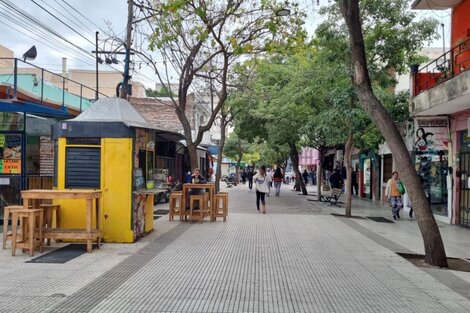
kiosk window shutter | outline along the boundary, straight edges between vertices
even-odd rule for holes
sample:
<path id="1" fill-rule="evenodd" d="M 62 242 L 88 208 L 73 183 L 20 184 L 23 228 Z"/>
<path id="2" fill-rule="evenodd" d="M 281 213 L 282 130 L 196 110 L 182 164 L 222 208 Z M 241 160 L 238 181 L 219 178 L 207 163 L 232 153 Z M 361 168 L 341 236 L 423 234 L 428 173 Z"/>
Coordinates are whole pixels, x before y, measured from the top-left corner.
<path id="1" fill-rule="evenodd" d="M 100 148 L 80 147 L 68 147 L 66 153 L 66 167 L 65 188 L 100 188 Z"/>

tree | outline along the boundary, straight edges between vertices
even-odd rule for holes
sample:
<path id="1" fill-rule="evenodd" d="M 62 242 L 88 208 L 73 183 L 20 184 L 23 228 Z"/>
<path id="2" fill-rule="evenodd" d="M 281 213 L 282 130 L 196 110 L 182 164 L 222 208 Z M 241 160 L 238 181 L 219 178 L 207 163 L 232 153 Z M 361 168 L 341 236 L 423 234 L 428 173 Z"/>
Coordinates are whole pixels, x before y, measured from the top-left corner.
<path id="1" fill-rule="evenodd" d="M 250 82 L 249 95 L 250 99 L 249 104 L 243 112 L 236 116 L 236 129 L 240 129 L 239 135 L 252 142 L 257 138 L 265 142 L 267 146 L 271 148 L 280 147 L 279 152 L 283 149 L 288 149 L 298 181 L 298 186 L 306 196 L 307 191 L 298 168 L 298 144 L 301 140 L 303 128 L 312 114 L 311 99 L 313 95 L 303 92 L 311 82 L 302 78 L 309 73 L 304 69 L 303 52 L 297 54 L 289 56 L 284 56 L 279 53 L 273 53 L 262 60 L 258 60 L 254 67 L 254 74 Z"/>
<path id="2" fill-rule="evenodd" d="M 228 138 L 225 144 L 224 150 L 224 154 L 228 157 L 236 161 L 236 166 L 235 164 L 236 169 L 235 184 L 239 183 L 238 179 L 238 175 L 240 168 L 240 164 L 243 158 L 245 152 L 249 149 L 249 145 L 247 141 L 242 139 L 237 136 L 236 132 L 232 132 Z"/>
<path id="3" fill-rule="evenodd" d="M 251 55 L 267 50 L 278 40 L 288 41 L 303 33 L 300 28 L 302 21 L 295 15 L 288 18 L 277 17 L 274 13 L 281 5 L 277 0 L 257 1 L 244 0 L 224 1 L 204 1 L 200 2 L 172 0 L 154 2 L 153 13 L 158 11 L 158 18 L 153 20 L 153 32 L 150 36 L 150 49 L 159 51 L 165 59 L 165 70 L 160 70 L 155 66 L 155 62 L 148 57 L 149 64 L 153 65 L 159 79 L 164 86 L 169 85 L 168 62 L 172 62 L 173 67 L 179 74 L 179 87 L 177 97 L 171 97 L 177 115 L 182 124 L 192 168 L 197 167 L 198 161 L 196 150 L 197 145 L 201 142 L 204 133 L 210 129 L 227 98 L 228 92 L 229 71 L 242 56 Z M 186 114 L 188 109 L 187 96 L 191 88 L 195 88 L 196 80 L 201 85 L 206 81 L 216 82 L 217 101 L 211 109 L 211 114 L 206 124 L 199 127 L 196 134 L 192 133 L 190 121 Z"/>
<path id="4" fill-rule="evenodd" d="M 398 169 L 402 175 L 402 178 L 413 202 L 416 213 L 418 224 L 423 238 L 426 262 L 432 265 L 443 267 L 448 267 L 447 259 L 442 239 L 440 233 L 428 202 L 420 180 L 410 156 L 399 132 L 394 122 L 384 107 L 375 95 L 371 83 L 365 46 L 361 23 L 361 17 L 358 0 L 338 0 L 340 8 L 350 36 L 351 56 L 351 61 L 353 73 L 353 82 L 362 107 L 369 114 L 380 130 L 397 162 Z"/>
<path id="5" fill-rule="evenodd" d="M 373 89 L 387 109 L 391 112 L 395 122 L 401 122 L 408 117 L 407 106 L 402 106 L 398 99 L 403 99 L 402 95 L 396 96 L 393 91 L 396 82 L 394 76 L 396 72 L 402 73 L 407 70 L 407 65 L 412 63 L 421 58 L 418 54 L 425 40 L 433 37 L 437 21 L 433 19 L 425 19 L 418 21 L 414 21 L 414 14 L 408 10 L 408 0 L 381 1 L 377 0 L 369 0 L 360 2 L 361 9 L 363 13 L 362 18 L 366 57 L 369 63 L 370 75 Z M 328 81 L 327 90 L 333 90 L 326 96 L 335 104 L 328 107 L 331 115 L 346 115 L 346 119 L 342 119 L 340 124 L 328 122 L 335 130 L 347 128 L 344 132 L 345 149 L 344 160 L 347 171 L 347 190 L 351 190 L 351 152 L 354 145 L 358 146 L 366 150 L 375 150 L 382 137 L 368 116 L 360 112 L 357 108 L 358 99 L 354 91 L 351 72 L 351 61 L 347 29 L 344 23 L 337 23 L 341 18 L 341 12 L 335 3 L 320 11 L 329 18 L 317 28 L 315 40 L 321 62 L 317 66 L 325 66 L 331 69 L 318 78 Z M 345 216 L 351 216 L 351 192 L 346 195 Z M 335 113 L 338 109 L 340 113 Z"/>

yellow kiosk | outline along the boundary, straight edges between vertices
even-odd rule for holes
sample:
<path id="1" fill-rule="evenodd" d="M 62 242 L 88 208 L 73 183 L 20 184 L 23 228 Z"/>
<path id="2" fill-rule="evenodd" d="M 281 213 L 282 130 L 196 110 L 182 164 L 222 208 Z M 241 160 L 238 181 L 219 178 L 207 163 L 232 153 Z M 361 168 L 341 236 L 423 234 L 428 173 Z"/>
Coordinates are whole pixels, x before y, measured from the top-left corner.
<path id="1" fill-rule="evenodd" d="M 155 159 L 155 131 L 127 100 L 116 98 L 105 98 L 97 101 L 88 109 L 75 118 L 54 125 L 52 133 L 54 141 L 54 185 L 56 189 L 97 189 L 102 191 L 101 206 L 101 227 L 104 242 L 133 242 L 153 229 L 153 205 L 154 201 L 153 174 Z M 85 217 L 83 211 L 78 207 L 84 205 L 78 200 L 61 200 L 60 228 L 81 228 Z"/>

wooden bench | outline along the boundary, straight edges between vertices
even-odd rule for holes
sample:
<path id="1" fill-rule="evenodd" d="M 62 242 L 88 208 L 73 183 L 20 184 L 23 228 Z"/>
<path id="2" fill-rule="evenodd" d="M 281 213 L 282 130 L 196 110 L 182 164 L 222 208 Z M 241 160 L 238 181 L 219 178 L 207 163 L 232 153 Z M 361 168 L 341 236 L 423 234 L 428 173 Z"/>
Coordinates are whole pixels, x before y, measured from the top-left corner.
<path id="1" fill-rule="evenodd" d="M 333 205 L 339 206 L 338 203 L 339 198 L 342 196 L 343 192 L 343 190 L 339 188 L 332 188 L 330 194 L 328 195 L 321 195 L 320 201 L 327 202 Z"/>

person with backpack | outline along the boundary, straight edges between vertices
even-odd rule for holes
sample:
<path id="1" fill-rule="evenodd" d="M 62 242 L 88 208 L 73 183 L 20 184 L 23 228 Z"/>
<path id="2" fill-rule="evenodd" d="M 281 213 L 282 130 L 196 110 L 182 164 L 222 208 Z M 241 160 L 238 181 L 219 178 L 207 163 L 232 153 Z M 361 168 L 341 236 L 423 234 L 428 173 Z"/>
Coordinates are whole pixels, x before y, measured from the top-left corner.
<path id="1" fill-rule="evenodd" d="M 279 167 L 277 167 L 273 175 L 273 179 L 275 190 L 275 196 L 280 196 L 280 192 L 281 186 L 284 176 L 282 173 L 281 168 Z"/>
<path id="2" fill-rule="evenodd" d="M 398 172 L 394 171 L 392 174 L 392 178 L 388 180 L 385 191 L 385 195 L 386 199 L 390 200 L 392 207 L 392 211 L 393 219 L 395 220 L 400 217 L 399 213 L 403 206 L 402 196 L 405 192 L 404 185 L 398 177 Z"/>

